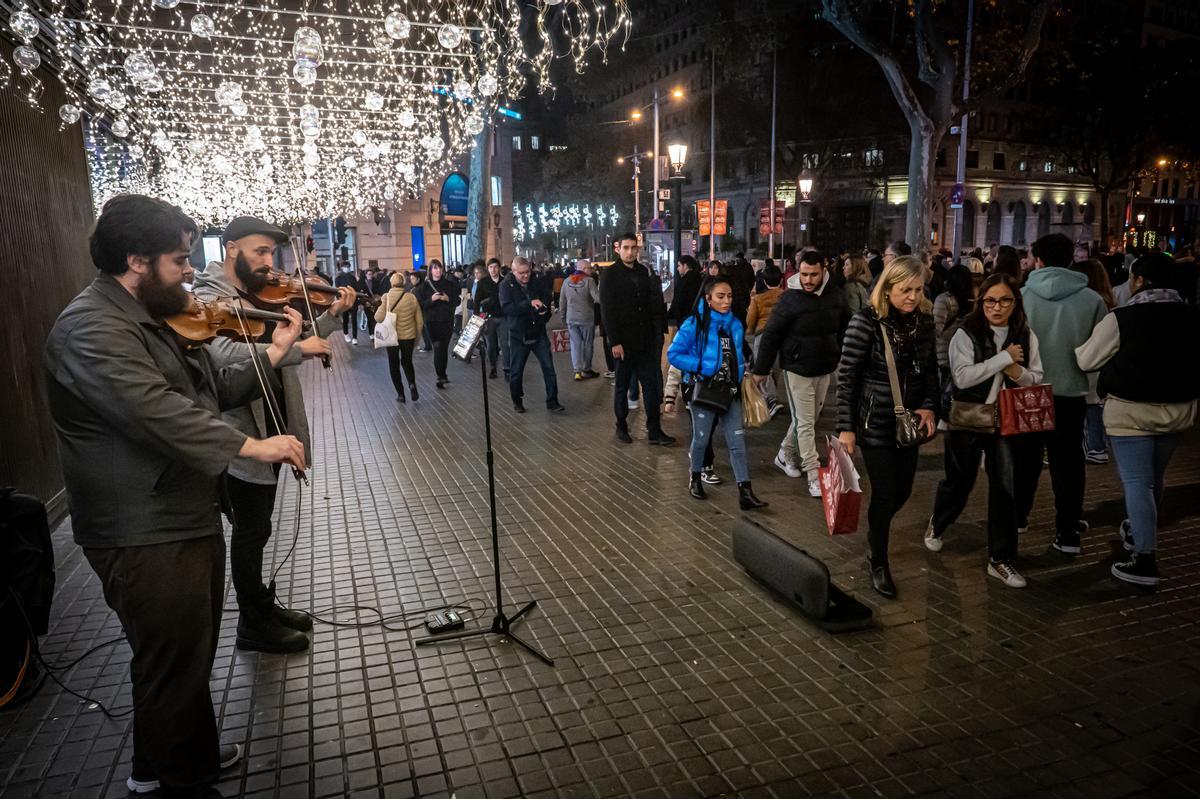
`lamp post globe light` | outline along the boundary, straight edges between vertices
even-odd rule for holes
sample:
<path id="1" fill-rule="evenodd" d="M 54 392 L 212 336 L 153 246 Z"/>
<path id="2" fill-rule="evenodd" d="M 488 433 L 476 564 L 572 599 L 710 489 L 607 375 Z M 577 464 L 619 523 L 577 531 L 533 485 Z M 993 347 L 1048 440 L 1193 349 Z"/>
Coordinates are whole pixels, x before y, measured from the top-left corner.
<path id="1" fill-rule="evenodd" d="M 806 246 L 808 241 L 808 213 L 814 181 L 809 173 L 806 171 L 801 173 L 797 181 L 798 194 L 797 199 L 800 206 L 798 224 L 801 229 L 798 238 L 798 246 Z"/>
<path id="2" fill-rule="evenodd" d="M 674 234 L 674 260 L 677 265 L 682 255 L 682 189 L 685 178 L 683 171 L 686 160 L 688 146 L 682 143 L 670 144 L 668 150 L 672 171 L 671 180 L 676 184 L 673 188 L 674 198 L 673 222 Z M 675 264 L 672 264 L 672 274 L 675 270 Z"/>

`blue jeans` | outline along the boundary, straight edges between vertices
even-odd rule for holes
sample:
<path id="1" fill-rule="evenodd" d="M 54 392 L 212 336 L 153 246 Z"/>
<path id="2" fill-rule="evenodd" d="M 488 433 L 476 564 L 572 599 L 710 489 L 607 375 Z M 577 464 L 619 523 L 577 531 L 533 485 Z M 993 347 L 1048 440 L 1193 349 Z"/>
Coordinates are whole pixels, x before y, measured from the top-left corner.
<path id="1" fill-rule="evenodd" d="M 728 411 L 723 414 L 710 409 L 692 405 L 691 409 L 693 425 L 691 445 L 691 464 L 703 463 L 706 449 L 709 445 L 716 421 L 720 419 L 736 483 L 741 483 L 750 481 L 740 398 L 735 398 Z"/>
<path id="2" fill-rule="evenodd" d="M 1112 436 L 1110 442 L 1124 488 L 1126 509 L 1137 553 L 1154 553 L 1157 546 L 1158 509 L 1163 497 L 1165 470 L 1181 438 L 1178 434 L 1135 436 Z"/>
<path id="3" fill-rule="evenodd" d="M 1106 434 L 1103 419 L 1103 406 L 1099 404 L 1088 404 L 1085 417 L 1086 451 L 1091 452 L 1106 452 Z"/>
<path id="4" fill-rule="evenodd" d="M 581 372 L 591 369 L 593 360 L 595 324 L 585 324 L 569 323 L 568 328 L 570 337 L 572 366 L 574 371 Z"/>
<path id="5" fill-rule="evenodd" d="M 509 381 L 511 398 L 514 403 L 521 402 L 523 398 L 523 374 L 528 358 L 531 353 L 537 358 L 542 370 L 545 386 L 546 404 L 550 406 L 557 404 L 557 385 L 550 344 L 548 336 L 544 334 L 529 344 L 521 337 L 509 336 L 509 359 L 510 372 Z"/>

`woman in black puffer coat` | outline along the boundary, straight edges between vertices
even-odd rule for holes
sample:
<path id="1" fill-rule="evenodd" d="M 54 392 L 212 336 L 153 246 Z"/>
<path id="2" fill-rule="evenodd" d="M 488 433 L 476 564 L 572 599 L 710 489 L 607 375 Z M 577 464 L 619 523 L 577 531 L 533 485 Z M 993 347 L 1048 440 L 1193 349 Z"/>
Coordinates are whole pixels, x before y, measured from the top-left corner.
<path id="1" fill-rule="evenodd" d="M 868 512 L 869 569 L 875 590 L 889 599 L 897 594 L 888 563 L 888 544 L 891 520 L 911 495 L 918 459 L 918 447 L 899 447 L 896 441 L 896 418 L 882 338 L 886 330 L 894 355 L 905 408 L 918 414 L 930 439 L 934 436 L 939 384 L 934 327 L 924 289 L 925 273 L 920 259 L 903 255 L 886 267 L 872 292 L 870 304 L 852 316 L 844 338 L 837 385 L 837 428 L 840 440 L 851 454 L 860 446 L 872 490 Z"/>
<path id="2" fill-rule="evenodd" d="M 448 348 L 452 334 L 454 311 L 460 300 L 460 286 L 457 281 L 445 275 L 445 268 L 439 260 L 434 259 L 429 263 L 429 277 L 418 286 L 414 293 L 421 306 L 426 323 L 426 328 L 432 341 L 434 356 L 434 363 L 437 379 L 436 386 L 441 390 L 449 381 L 446 370 L 448 361 Z"/>

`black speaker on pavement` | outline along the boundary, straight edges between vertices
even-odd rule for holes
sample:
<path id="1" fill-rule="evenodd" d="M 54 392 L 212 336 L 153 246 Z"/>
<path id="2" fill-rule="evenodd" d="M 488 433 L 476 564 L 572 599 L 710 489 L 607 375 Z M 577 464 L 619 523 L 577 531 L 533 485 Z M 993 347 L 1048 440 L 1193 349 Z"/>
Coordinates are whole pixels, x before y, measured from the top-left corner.
<path id="1" fill-rule="evenodd" d="M 863 629 L 871 625 L 873 613 L 870 608 L 845 593 L 831 583 L 828 569 L 823 562 L 791 544 L 753 521 L 743 518 L 735 526 L 733 532 L 733 555 L 752 577 L 800 609 L 805 616 L 827 632 L 837 633 Z"/>

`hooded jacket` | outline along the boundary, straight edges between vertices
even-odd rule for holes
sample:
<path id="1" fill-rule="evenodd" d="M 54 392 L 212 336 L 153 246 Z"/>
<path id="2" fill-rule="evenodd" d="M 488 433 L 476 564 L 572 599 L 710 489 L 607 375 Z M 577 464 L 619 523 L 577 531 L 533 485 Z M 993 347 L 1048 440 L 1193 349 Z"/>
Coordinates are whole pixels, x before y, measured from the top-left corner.
<path id="1" fill-rule="evenodd" d="M 1040 342 L 1045 382 L 1052 385 L 1054 395 L 1061 397 L 1085 397 L 1088 393 L 1088 378 L 1076 363 L 1075 350 L 1088 340 L 1096 326 L 1107 313 L 1107 308 L 1099 295 L 1087 287 L 1087 276 L 1062 267 L 1044 267 L 1031 272 L 1022 291 L 1023 304 L 1029 325 Z"/>
<path id="2" fill-rule="evenodd" d="M 708 309 L 705 302 L 701 299 L 697 312 L 685 319 L 676 334 L 668 350 L 668 362 L 685 374 L 692 374 L 708 378 L 717 373 L 720 366 L 721 351 L 718 332 L 723 328 L 728 331 L 732 339 L 733 351 L 737 360 L 737 380 L 741 382 L 745 369 L 743 353 L 744 325 L 731 311 L 722 314 Z M 707 309 L 709 311 L 707 325 L 704 331 L 699 330 Z M 703 342 L 697 339 L 703 334 Z"/>
<path id="3" fill-rule="evenodd" d="M 562 283 L 559 300 L 561 315 L 567 324 L 590 326 L 595 324 L 595 304 L 600 301 L 596 281 L 584 272 L 577 272 Z"/>
<path id="4" fill-rule="evenodd" d="M 842 349 L 842 339 L 851 316 L 841 288 L 831 284 L 831 273 L 826 269 L 823 283 L 813 292 L 807 292 L 800 288 L 799 273 L 787 281 L 788 289 L 780 295 L 771 312 L 761 338 L 754 371 L 758 374 L 769 374 L 778 354 L 782 369 L 808 378 L 830 374 L 836 370 Z"/>

